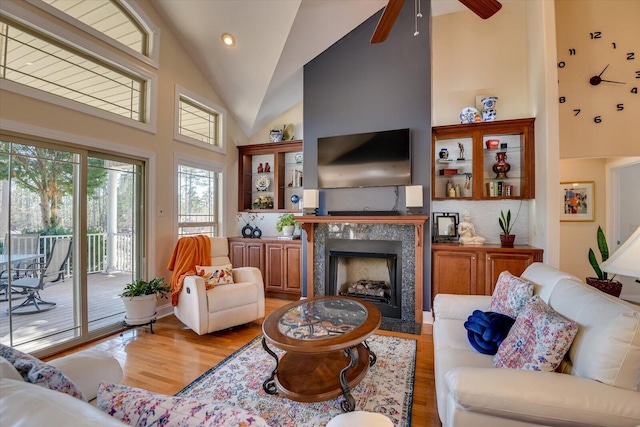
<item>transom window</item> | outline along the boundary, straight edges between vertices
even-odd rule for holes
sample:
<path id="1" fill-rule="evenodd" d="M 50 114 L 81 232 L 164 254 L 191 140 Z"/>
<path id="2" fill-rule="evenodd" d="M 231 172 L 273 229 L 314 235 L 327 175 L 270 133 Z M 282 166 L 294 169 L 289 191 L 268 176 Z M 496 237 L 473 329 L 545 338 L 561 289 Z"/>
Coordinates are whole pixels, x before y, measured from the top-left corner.
<path id="1" fill-rule="evenodd" d="M 0 20 L 0 77 L 36 89 L 141 122 L 145 121 L 144 103 L 146 82 L 142 79 L 110 66 L 57 41 L 6 20 Z"/>
<path id="2" fill-rule="evenodd" d="M 176 95 L 177 102 L 176 109 L 176 124 L 174 136 L 177 140 L 194 144 L 217 151 L 224 152 L 224 130 L 226 117 L 226 110 L 212 103 L 193 94 L 189 93 L 182 89 L 176 88 Z"/>
<path id="3" fill-rule="evenodd" d="M 53 7 L 95 29 L 103 34 L 144 55 L 148 55 L 148 49 L 147 34 L 141 27 L 117 1 L 111 0 L 41 0 Z"/>
<path id="4" fill-rule="evenodd" d="M 218 235 L 219 225 L 219 214 L 218 216 L 220 194 L 219 190 L 220 178 L 220 172 L 217 170 L 200 168 L 183 162 L 178 164 L 178 233 L 179 237 L 202 234 L 214 237 Z"/>

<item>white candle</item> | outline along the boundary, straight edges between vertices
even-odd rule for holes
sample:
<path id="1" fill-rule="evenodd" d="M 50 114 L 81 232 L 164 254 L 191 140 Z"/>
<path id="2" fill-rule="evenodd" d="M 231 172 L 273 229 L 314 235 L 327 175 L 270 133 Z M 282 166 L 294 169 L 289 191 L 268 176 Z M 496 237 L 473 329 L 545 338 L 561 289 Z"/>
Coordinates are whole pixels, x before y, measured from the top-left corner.
<path id="1" fill-rule="evenodd" d="M 413 185 L 411 186 L 406 186 L 405 189 L 406 207 L 423 207 L 423 196 L 422 185 Z"/>
<path id="2" fill-rule="evenodd" d="M 319 207 L 319 190 L 315 189 L 303 189 L 303 202 L 304 208 L 314 209 Z"/>

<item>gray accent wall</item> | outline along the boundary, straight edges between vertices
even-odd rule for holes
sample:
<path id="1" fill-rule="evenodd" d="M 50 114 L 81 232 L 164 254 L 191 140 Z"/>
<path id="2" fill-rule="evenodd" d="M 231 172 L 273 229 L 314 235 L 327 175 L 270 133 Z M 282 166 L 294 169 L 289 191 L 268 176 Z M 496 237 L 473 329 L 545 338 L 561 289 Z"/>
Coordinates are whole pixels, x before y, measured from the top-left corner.
<path id="1" fill-rule="evenodd" d="M 310 62 L 304 68 L 304 104 L 303 117 L 305 129 L 304 146 L 304 188 L 317 188 L 317 139 L 323 137 L 395 129 L 410 128 L 412 144 L 412 185 L 423 184 L 425 213 L 429 214 L 431 153 L 431 54 L 429 1 L 422 1 L 421 10 L 426 12 L 418 21 L 419 36 L 414 36 L 415 27 L 414 1 L 407 1 L 386 41 L 373 45 L 369 42 L 381 14 L 377 13 L 353 31 Z M 398 211 L 405 215 L 405 190 L 402 186 L 320 190 L 320 215 L 326 215 L 328 211 Z M 424 233 L 424 310 L 430 310 L 430 233 Z"/>

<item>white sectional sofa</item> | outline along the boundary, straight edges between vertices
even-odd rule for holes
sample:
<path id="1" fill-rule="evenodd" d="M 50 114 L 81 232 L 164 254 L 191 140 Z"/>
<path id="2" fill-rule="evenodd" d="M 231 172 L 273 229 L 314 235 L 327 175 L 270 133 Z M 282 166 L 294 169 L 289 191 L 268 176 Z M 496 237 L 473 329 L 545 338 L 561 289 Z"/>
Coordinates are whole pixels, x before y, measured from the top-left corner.
<path id="1" fill-rule="evenodd" d="M 492 355 L 479 354 L 469 343 L 464 323 L 474 310 L 489 311 L 491 296 L 479 296 L 438 294 L 434 301 L 435 322 L 433 330 L 436 392 L 439 417 L 444 427 L 468 426 L 472 427 L 569 426 L 615 426 L 640 427 L 640 308 L 585 285 L 578 278 L 541 263 L 534 263 L 520 276 L 533 283 L 535 292 L 555 311 L 578 324 L 578 332 L 561 367 L 563 373 L 494 368 Z"/>

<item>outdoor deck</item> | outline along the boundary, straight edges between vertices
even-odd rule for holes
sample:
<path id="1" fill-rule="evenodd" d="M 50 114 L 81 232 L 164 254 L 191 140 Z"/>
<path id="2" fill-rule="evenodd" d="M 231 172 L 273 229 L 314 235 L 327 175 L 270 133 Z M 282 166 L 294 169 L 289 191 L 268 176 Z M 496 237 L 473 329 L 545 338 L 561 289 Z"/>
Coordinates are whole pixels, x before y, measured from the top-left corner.
<path id="1" fill-rule="evenodd" d="M 28 342 L 37 337 L 50 336 L 46 341 L 50 344 L 74 337 L 74 321 L 75 317 L 73 303 L 74 296 L 72 284 L 72 278 L 66 278 L 64 282 L 57 283 L 49 286 L 40 292 L 41 298 L 46 301 L 56 302 L 56 306 L 50 310 L 37 313 L 8 316 L 9 301 L 0 301 L 0 342 L 8 345 L 10 323 L 13 330 L 13 346 Z M 89 326 L 89 330 L 92 331 L 124 321 L 124 308 L 119 296 L 125 284 L 132 280 L 131 273 L 115 273 L 109 274 L 96 273 L 87 275 Z M 12 308 L 24 301 L 24 296 L 14 294 L 12 296 Z M 26 344 L 20 348 L 29 351 L 42 347 L 43 342 L 32 346 Z"/>

